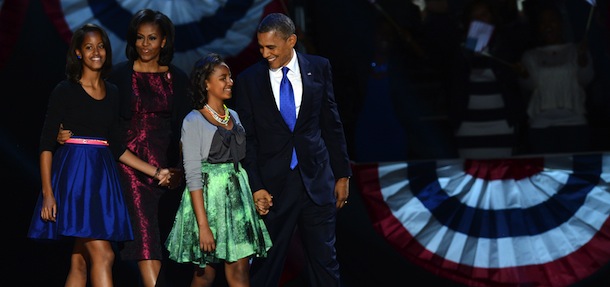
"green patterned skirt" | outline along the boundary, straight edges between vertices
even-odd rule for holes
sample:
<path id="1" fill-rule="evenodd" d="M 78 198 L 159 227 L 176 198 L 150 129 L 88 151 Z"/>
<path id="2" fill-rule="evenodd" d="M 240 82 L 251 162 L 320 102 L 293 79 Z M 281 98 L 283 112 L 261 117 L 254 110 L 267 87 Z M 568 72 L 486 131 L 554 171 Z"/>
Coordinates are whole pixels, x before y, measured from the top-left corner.
<path id="1" fill-rule="evenodd" d="M 246 172 L 240 165 L 237 172 L 232 163 L 212 164 L 204 162 L 201 169 L 203 176 L 203 197 L 209 225 L 214 236 L 216 247 L 215 252 L 204 252 L 199 247 L 199 230 L 188 187 L 184 190 L 180 204 L 176 214 L 173 226 L 165 243 L 170 259 L 180 263 L 192 263 L 204 268 L 207 263 L 234 262 L 239 259 L 252 256 L 257 257 L 266 257 L 272 243 L 265 225 L 260 215 L 256 212 Z"/>

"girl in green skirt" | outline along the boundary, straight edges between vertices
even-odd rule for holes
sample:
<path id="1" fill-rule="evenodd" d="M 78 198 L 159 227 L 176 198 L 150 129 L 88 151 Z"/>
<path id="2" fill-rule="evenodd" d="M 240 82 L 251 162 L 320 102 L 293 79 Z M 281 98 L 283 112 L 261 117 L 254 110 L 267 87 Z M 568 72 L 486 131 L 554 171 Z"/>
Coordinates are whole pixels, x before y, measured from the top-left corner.
<path id="1" fill-rule="evenodd" d="M 170 259 L 180 263 L 193 263 L 195 268 L 191 286 L 211 286 L 214 280 L 216 271 L 214 263 L 224 263 L 226 280 L 230 286 L 249 286 L 249 258 L 254 257 L 266 257 L 272 243 L 264 223 L 254 204 L 247 176 L 239 161 L 244 158 L 246 150 L 245 131 L 236 112 L 226 107 L 224 101 L 231 98 L 233 82 L 229 68 L 220 55 L 211 53 L 196 62 L 191 73 L 191 94 L 193 98 L 194 109 L 184 118 L 181 135 L 185 175 L 187 185 L 166 243 Z"/>

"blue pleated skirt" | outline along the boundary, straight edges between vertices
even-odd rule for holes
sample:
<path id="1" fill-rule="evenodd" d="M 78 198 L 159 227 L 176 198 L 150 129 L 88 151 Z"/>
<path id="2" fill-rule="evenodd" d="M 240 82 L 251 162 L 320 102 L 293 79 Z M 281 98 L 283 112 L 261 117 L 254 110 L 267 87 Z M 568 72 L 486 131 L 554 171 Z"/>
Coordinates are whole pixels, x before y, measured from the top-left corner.
<path id="1" fill-rule="evenodd" d="M 52 164 L 52 186 L 57 206 L 57 222 L 45 222 L 40 218 L 43 198 L 41 192 L 38 198 L 31 221 L 28 233 L 28 238 L 57 240 L 67 237 L 102 239 L 112 241 L 122 241 L 133 240 L 133 234 L 128 212 L 120 184 L 116 161 L 108 147 L 104 145 L 66 143 L 54 152 Z"/>

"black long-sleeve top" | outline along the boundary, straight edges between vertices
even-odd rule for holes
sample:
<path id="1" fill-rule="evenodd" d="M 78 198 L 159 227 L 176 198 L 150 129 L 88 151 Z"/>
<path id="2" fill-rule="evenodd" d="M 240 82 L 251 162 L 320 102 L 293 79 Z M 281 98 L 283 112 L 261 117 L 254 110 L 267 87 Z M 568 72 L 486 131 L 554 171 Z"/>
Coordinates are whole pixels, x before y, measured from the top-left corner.
<path id="1" fill-rule="evenodd" d="M 41 134 L 39 148 L 39 152 L 48 151 L 54 152 L 58 145 L 56 138 L 61 124 L 63 124 L 64 129 L 71 130 L 75 136 L 104 138 L 108 140 L 112 152 L 117 160 L 125 150 L 125 146 L 123 142 L 123 138 L 119 124 L 119 107 L 118 88 L 113 84 L 105 81 L 106 93 L 105 99 L 97 100 L 91 97 L 83 88 L 80 84 L 68 80 L 64 80 L 56 85 L 51 94 L 48 104 L 46 115 Z"/>

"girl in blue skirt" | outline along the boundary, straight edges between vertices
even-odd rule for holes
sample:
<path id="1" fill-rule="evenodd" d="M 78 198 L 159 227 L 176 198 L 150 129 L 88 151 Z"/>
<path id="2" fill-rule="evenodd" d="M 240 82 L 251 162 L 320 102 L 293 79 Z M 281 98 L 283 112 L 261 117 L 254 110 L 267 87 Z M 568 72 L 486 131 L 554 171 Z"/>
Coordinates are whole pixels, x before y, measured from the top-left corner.
<path id="1" fill-rule="evenodd" d="M 40 140 L 40 166 L 42 189 L 37 201 L 28 233 L 29 238 L 44 240 L 74 239 L 70 270 L 64 286 L 86 286 L 89 273 L 91 286 L 113 286 L 112 271 L 114 256 L 111 242 L 133 240 L 133 234 L 127 209 L 125 205 L 117 171 L 117 159 L 141 172 L 157 179 L 161 185 L 167 185 L 170 173 L 168 169 L 160 169 L 141 160 L 125 148 L 118 124 L 119 106 L 117 86 L 105 81 L 112 64 L 110 43 L 106 32 L 97 25 L 87 24 L 74 31 L 67 55 L 66 72 L 67 78 L 59 83 L 51 93 Z M 74 134 L 64 145 L 57 145 L 56 136 L 60 127 L 71 130 Z"/>

